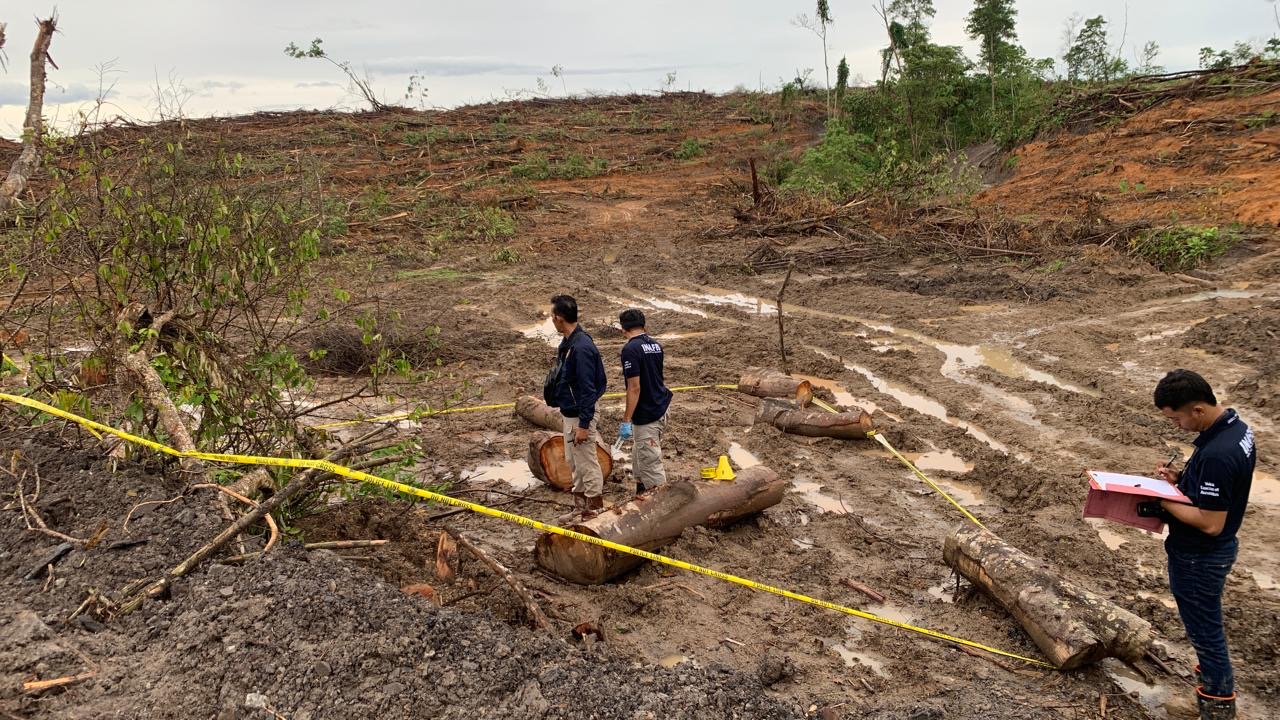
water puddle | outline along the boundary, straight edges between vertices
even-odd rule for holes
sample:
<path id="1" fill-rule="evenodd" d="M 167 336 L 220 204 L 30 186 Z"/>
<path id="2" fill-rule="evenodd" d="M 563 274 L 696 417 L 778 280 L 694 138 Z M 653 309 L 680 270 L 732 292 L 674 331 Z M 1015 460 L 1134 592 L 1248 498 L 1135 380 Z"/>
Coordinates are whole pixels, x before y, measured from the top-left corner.
<path id="1" fill-rule="evenodd" d="M 1168 718 L 1165 706 L 1170 698 L 1170 691 L 1168 687 L 1161 685 L 1150 685 L 1137 673 L 1117 660 L 1109 658 L 1102 662 L 1106 674 L 1126 693 L 1132 696 L 1136 695 L 1140 704 L 1156 718 Z"/>
<path id="2" fill-rule="evenodd" d="M 562 337 L 555 329 L 552 317 L 547 317 L 546 319 L 537 323 L 531 325 L 516 328 L 521 334 L 528 338 L 541 341 L 546 343 L 553 347 L 558 347 Z"/>
<path id="3" fill-rule="evenodd" d="M 692 306 L 664 299 L 632 292 L 633 298 L 642 304 L 655 309 L 664 310 L 704 318 L 708 318 L 708 313 Z M 628 306 L 632 304 L 624 299 L 610 297 L 609 300 L 623 306 Z"/>
<path id="4" fill-rule="evenodd" d="M 898 384 L 887 381 L 865 368 L 851 363 L 843 363 L 842 359 L 820 348 L 809 346 L 811 350 L 825 357 L 841 362 L 848 369 L 865 377 L 877 391 L 893 398 L 903 405 L 923 414 L 957 427 L 1001 453 L 1008 453 L 1009 448 L 993 438 L 978 426 L 952 417 L 944 405 L 937 401 Z"/>
<path id="5" fill-rule="evenodd" d="M 1049 373 L 1035 369 L 1018 360 L 1005 348 L 989 345 L 963 345 L 942 341 L 918 332 L 865 318 L 786 304 L 786 312 L 857 324 L 912 340 L 940 351 L 946 356 L 941 373 L 952 380 L 962 369 L 986 366 L 1006 376 L 1044 383 L 1077 393 L 1098 397 L 1099 392 L 1058 379 Z M 715 305 L 727 305 L 751 309 L 760 314 L 776 314 L 776 304 L 761 298 L 754 298 L 736 292 L 712 289 L 698 294 L 669 287 L 672 292 L 682 293 L 692 301 Z"/>
<path id="6" fill-rule="evenodd" d="M 704 336 L 709 333 L 706 331 L 695 331 L 691 332 L 686 332 L 682 333 L 678 332 L 664 333 L 654 336 L 657 340 L 665 340 L 670 341 Z"/>
<path id="7" fill-rule="evenodd" d="M 801 496 L 805 502 L 823 512 L 835 514 L 847 514 L 847 510 L 841 500 L 826 494 L 822 492 L 822 484 L 817 482 L 804 480 L 792 480 L 792 492 Z"/>
<path id="8" fill-rule="evenodd" d="M 1113 551 L 1117 550 L 1123 545 L 1128 542 L 1128 538 L 1124 537 L 1108 526 L 1108 522 L 1104 520 L 1090 518 L 1086 520 L 1097 533 L 1106 547 Z"/>
<path id="9" fill-rule="evenodd" d="M 1190 303 L 1199 302 L 1221 298 L 1228 299 L 1239 299 L 1252 298 L 1257 296 L 1261 293 L 1255 290 L 1239 289 L 1215 289 L 1196 293 L 1180 300 L 1179 303 Z"/>
<path id="10" fill-rule="evenodd" d="M 472 470 L 463 472 L 460 478 L 464 481 L 489 480 L 501 480 L 517 491 L 523 491 L 541 485 L 530 470 L 526 461 L 522 460 L 502 460 L 480 465 Z"/>
<path id="11" fill-rule="evenodd" d="M 986 494 L 978 485 L 959 481 L 954 479 L 948 479 L 930 478 L 961 505 L 966 507 L 986 505 Z M 906 477 L 915 479 L 914 474 L 907 473 Z"/>
<path id="12" fill-rule="evenodd" d="M 835 399 L 837 405 L 860 408 L 869 414 L 881 413 L 896 422 L 903 422 L 902 418 L 894 414 L 886 412 L 875 402 L 867 398 L 855 396 L 849 392 L 841 384 L 834 380 L 812 376 L 793 373 L 793 377 L 809 381 L 815 387 L 820 387 L 829 390 Z"/>
<path id="13" fill-rule="evenodd" d="M 664 668 L 673 668 L 679 665 L 690 661 L 690 658 L 684 655 L 678 654 L 672 654 L 663 657 L 657 661 L 658 665 Z"/>
<path id="14" fill-rule="evenodd" d="M 967 461 L 952 450 L 934 451 L 922 453 L 902 453 L 902 455 L 912 462 L 916 467 L 923 471 L 941 471 L 962 474 L 969 472 L 974 469 L 974 464 Z M 896 460 L 893 454 L 885 450 L 878 449 L 864 451 L 859 454 L 866 456 Z"/>
<path id="15" fill-rule="evenodd" d="M 930 596 L 945 603 L 954 603 L 955 599 L 955 582 L 949 579 L 946 579 L 937 585 L 930 586 L 927 591 Z"/>
<path id="16" fill-rule="evenodd" d="M 760 465 L 762 463 L 755 455 L 736 442 L 731 442 L 727 454 L 734 465 L 741 470 Z"/>
<path id="17" fill-rule="evenodd" d="M 850 648 L 845 643 L 836 643 L 832 641 L 824 641 L 828 648 L 836 653 L 843 661 L 847 667 L 855 667 L 859 664 L 868 668 L 875 674 L 883 678 L 890 678 L 889 673 L 884 669 L 885 659 L 869 653 L 856 651 Z"/>

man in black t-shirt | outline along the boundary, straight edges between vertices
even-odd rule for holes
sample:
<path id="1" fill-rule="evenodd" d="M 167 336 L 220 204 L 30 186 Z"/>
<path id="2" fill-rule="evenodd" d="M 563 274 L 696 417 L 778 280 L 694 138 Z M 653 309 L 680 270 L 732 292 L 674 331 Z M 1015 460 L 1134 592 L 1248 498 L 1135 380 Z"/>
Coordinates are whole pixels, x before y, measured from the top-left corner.
<path id="1" fill-rule="evenodd" d="M 661 441 L 667 422 L 666 418 L 672 395 L 664 384 L 663 369 L 663 349 L 659 343 L 646 334 L 644 313 L 636 309 L 628 309 L 619 315 L 620 324 L 628 340 L 620 352 L 626 392 L 626 406 L 618 437 L 625 440 L 634 436 L 633 471 L 637 484 L 637 493 L 653 489 L 665 482 L 665 472 L 662 464 Z"/>
<path id="2" fill-rule="evenodd" d="M 1238 553 L 1237 533 L 1245 513 L 1256 460 L 1253 431 L 1233 409 L 1220 407 L 1210 385 L 1198 373 L 1179 369 L 1166 374 L 1154 391 L 1155 406 L 1178 428 L 1199 433 L 1194 442 L 1195 450 L 1182 472 L 1161 464 L 1156 474 L 1175 485 L 1193 502 L 1189 505 L 1161 500 L 1139 504 L 1139 514 L 1162 517 L 1170 526 L 1166 543 L 1170 587 L 1189 639 L 1197 654 L 1201 684 L 1196 693 L 1201 720 L 1223 720 L 1236 717 L 1234 683 L 1223 622 L 1222 597 L 1225 581 Z"/>

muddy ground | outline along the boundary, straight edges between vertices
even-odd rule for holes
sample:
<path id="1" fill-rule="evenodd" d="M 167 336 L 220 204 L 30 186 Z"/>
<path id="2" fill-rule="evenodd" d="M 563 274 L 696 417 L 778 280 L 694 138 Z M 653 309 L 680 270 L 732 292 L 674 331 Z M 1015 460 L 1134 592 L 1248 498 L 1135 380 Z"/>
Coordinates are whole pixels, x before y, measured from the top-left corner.
<path id="1" fill-rule="evenodd" d="M 1153 623 L 1180 679 L 1144 665 L 1153 682 L 1115 661 L 1064 674 L 968 655 L 918 635 L 651 565 L 601 587 L 576 587 L 537 571 L 530 552 L 536 535 L 525 528 L 400 500 L 354 495 L 300 522 L 306 540 L 388 539 L 386 547 L 328 553 L 286 547 L 244 567 L 211 566 L 178 584 L 175 597 L 100 628 L 65 621 L 92 587 L 110 587 L 165 567 L 221 526 L 208 499 L 156 507 L 130 526 L 147 545 L 74 554 L 60 563 L 50 587 L 20 577 L 55 540 L 26 530 L 6 499 L 0 569 L 6 579 L 5 711 L 20 717 L 272 717 L 333 717 L 373 711 L 385 716 L 798 717 L 825 707 L 834 718 L 1161 718 L 1168 698 L 1189 693 L 1190 653 L 1166 584 L 1160 537 L 1081 519 L 1086 467 L 1142 473 L 1191 442 L 1151 408 L 1151 387 L 1168 368 L 1196 368 L 1258 432 L 1259 465 L 1237 565 L 1226 585 L 1227 625 L 1246 717 L 1280 716 L 1280 468 L 1269 449 L 1280 412 L 1273 396 L 1277 283 L 1274 227 L 1262 224 L 1197 279 L 1174 278 L 1108 244 L 982 259 L 894 252 L 852 264 L 806 267 L 792 275 L 783 304 L 791 369 L 812 377 L 830 402 L 869 409 L 889 439 L 993 531 Z M 717 139 L 707 157 L 679 162 L 668 156 L 678 137 L 664 134 L 651 155 L 604 177 L 536 182 L 537 203 L 517 212 L 519 263 L 499 263 L 475 245 L 423 251 L 412 232 L 373 234 L 325 262 L 328 277 L 351 277 L 362 298 L 440 328 L 440 364 L 429 381 L 390 385 L 396 400 L 368 399 L 324 408 L 315 424 L 430 403 L 432 407 L 506 402 L 538 388 L 553 351 L 545 312 L 551 294 L 574 293 L 619 389 L 617 312 L 639 306 L 665 347 L 670 385 L 731 383 L 748 367 L 779 365 L 776 296 L 784 273 L 734 270 L 764 239 L 749 234 L 709 240 L 702 231 L 733 224 L 731 211 L 742 202 L 743 158 L 763 143 L 793 134 L 729 118 L 688 132 Z M 724 453 L 739 467 L 760 461 L 790 479 L 793 489 L 781 505 L 726 531 L 689 530 L 667 554 L 1021 654 L 1038 656 L 1034 644 L 1005 610 L 953 577 L 941 560 L 942 539 L 965 520 L 946 502 L 873 443 L 798 438 L 753 425 L 754 401 L 731 391 L 678 393 L 664 453 L 669 474 L 689 478 Z M 536 484 L 523 463 L 530 427 L 504 411 L 443 416 L 399 425 L 427 451 L 416 480 L 549 522 L 562 513 L 568 498 Z M 70 433 L 10 440 L 50 483 L 40 504 L 66 533 L 86 535 L 109 522 L 108 542 L 130 539 L 114 528 L 134 503 L 178 495 L 182 483 L 130 465 L 110 475 L 91 452 L 43 451 L 84 440 Z M 466 561 L 458 584 L 444 585 L 432 574 L 435 536 L 444 522 L 462 530 L 518 574 L 554 621 L 552 632 L 531 632 L 515 595 L 477 563 Z M 13 696 L 16 680 L 80 672 L 86 662 L 98 667 L 97 677 L 36 699 Z M 363 382 L 353 374 L 323 374 L 314 401 L 337 397 Z M 588 620 L 603 629 L 604 642 L 572 642 L 570 628 Z M 831 239 L 794 236 L 767 241 L 787 250 L 829 244 Z M 611 442 L 622 408 L 606 401 L 601 426 Z M 443 609 L 398 587 L 431 584 Z M 878 604 L 840 583 L 846 577 L 886 595 Z M 628 482 L 607 485 L 608 502 L 626 500 Z M 1068 138 L 1027 151 L 1048 154 L 1077 142 Z M 534 106 L 523 119 L 536 128 L 547 121 Z M 600 108 L 627 118 L 634 106 Z M 999 185 L 982 202 L 999 204 Z M 595 150 L 612 153 L 611 134 Z"/>

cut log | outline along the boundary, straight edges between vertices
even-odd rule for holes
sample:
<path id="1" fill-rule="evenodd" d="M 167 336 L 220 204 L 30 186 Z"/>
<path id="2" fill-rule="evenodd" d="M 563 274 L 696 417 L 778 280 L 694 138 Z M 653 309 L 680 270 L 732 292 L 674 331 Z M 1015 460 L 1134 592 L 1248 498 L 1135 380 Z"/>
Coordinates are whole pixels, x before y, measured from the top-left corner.
<path id="1" fill-rule="evenodd" d="M 557 408 L 548 407 L 541 399 L 531 395 L 526 395 L 518 398 L 515 404 L 515 411 L 516 415 L 537 426 L 556 432 L 561 432 L 563 427 L 563 417 Z"/>
<path id="2" fill-rule="evenodd" d="M 538 431 L 531 435 L 528 454 L 528 465 L 534 476 L 543 482 L 559 490 L 570 490 L 573 485 L 572 471 L 565 456 L 565 445 L 562 432 Z M 604 444 L 603 439 L 596 442 L 596 451 L 603 477 L 607 479 L 612 474 L 613 464 L 610 448 Z"/>
<path id="3" fill-rule="evenodd" d="M 451 584 L 456 580 L 457 554 L 457 545 L 453 536 L 447 532 L 443 532 L 438 535 L 435 562 L 435 575 L 442 583 Z"/>
<path id="4" fill-rule="evenodd" d="M 697 525 L 720 527 L 753 515 L 782 501 L 787 482 L 762 465 L 740 471 L 734 481 L 681 480 L 670 482 L 625 504 L 611 508 L 590 519 L 571 526 L 574 531 L 652 552 L 675 541 L 686 528 Z M 585 585 L 602 584 L 644 562 L 642 558 L 550 533 L 541 536 L 535 545 L 535 559 L 541 567 L 566 580 Z"/>
<path id="5" fill-rule="evenodd" d="M 741 376 L 737 388 L 739 392 L 763 398 L 787 398 L 802 407 L 808 406 L 812 398 L 812 388 L 809 381 L 796 379 L 777 371 L 751 369 Z"/>
<path id="6" fill-rule="evenodd" d="M 1135 663 L 1149 648 L 1152 641 L 1151 628 L 1148 622 L 1102 597 L 1060 576 L 1046 563 L 1036 560 L 986 530 L 967 526 L 947 536 L 942 556 L 947 564 L 1002 604 L 1024 628 L 1052 663 L 1063 670 L 1075 668 L 1113 656 Z"/>
<path id="7" fill-rule="evenodd" d="M 865 439 L 868 432 L 875 430 L 871 415 L 860 409 L 834 413 L 798 407 L 789 402 L 772 398 L 762 399 L 754 421 L 758 424 L 771 424 L 784 432 L 812 437 L 828 437 L 848 439 Z"/>

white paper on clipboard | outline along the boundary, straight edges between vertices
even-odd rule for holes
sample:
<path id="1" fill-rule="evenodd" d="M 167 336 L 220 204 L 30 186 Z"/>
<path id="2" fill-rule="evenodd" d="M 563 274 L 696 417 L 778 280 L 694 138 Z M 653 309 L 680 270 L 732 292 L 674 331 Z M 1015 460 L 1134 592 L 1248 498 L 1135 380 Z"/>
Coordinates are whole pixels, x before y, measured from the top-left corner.
<path id="1" fill-rule="evenodd" d="M 1129 494 L 1138 494 L 1151 496 L 1178 502 L 1186 503 L 1190 500 L 1174 486 L 1165 480 L 1154 478 L 1101 471 L 1089 470 L 1088 475 L 1097 489 L 1106 492 L 1119 492 Z"/>

